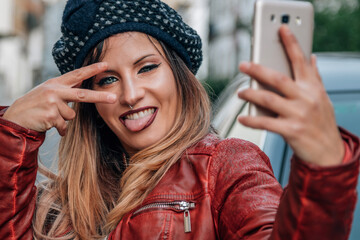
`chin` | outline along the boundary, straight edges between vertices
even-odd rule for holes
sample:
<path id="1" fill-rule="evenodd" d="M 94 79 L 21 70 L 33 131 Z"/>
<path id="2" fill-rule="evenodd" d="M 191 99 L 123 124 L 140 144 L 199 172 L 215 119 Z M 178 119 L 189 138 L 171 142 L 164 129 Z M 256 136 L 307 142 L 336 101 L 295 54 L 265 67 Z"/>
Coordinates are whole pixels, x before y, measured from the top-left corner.
<path id="1" fill-rule="evenodd" d="M 147 136 L 143 138 L 142 138 L 137 141 L 134 139 L 132 142 L 129 138 L 129 142 L 132 144 L 127 145 L 132 149 L 133 149 L 137 152 L 149 147 L 155 144 L 160 142 L 165 136 L 151 136 L 150 134 L 146 134 Z"/>

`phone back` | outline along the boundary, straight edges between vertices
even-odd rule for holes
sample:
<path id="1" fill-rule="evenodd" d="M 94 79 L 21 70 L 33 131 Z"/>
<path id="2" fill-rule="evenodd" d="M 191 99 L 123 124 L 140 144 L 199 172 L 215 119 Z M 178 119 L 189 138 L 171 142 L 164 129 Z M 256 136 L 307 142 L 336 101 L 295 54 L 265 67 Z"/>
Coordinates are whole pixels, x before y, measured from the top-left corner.
<path id="1" fill-rule="evenodd" d="M 278 31 L 282 24 L 287 24 L 297 39 L 307 59 L 310 59 L 312 48 L 314 21 L 314 13 L 312 4 L 308 2 L 296 1 L 270 0 L 257 0 L 255 4 L 254 20 L 253 25 L 252 52 L 252 62 L 265 66 L 283 73 L 292 78 L 292 72 L 291 67 L 284 49 L 282 45 Z M 273 115 L 251 104 L 250 109 L 250 115 L 254 116 L 259 115 Z M 253 79 L 251 82 L 251 88 L 257 89 L 266 88 Z"/>

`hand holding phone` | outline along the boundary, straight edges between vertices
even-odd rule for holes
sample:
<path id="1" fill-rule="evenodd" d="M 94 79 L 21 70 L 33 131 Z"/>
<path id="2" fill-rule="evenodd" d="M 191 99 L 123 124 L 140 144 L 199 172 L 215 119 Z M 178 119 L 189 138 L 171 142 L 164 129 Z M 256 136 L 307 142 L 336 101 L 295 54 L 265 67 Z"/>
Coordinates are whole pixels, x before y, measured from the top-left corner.
<path id="1" fill-rule="evenodd" d="M 288 57 L 285 51 L 279 35 L 279 29 L 281 25 L 286 24 L 291 30 L 295 36 L 307 60 L 310 60 L 310 56 L 312 51 L 313 25 L 314 13 L 312 5 L 308 2 L 296 1 L 266 0 L 259 0 L 255 2 L 253 25 L 253 29 L 251 58 L 252 62 L 278 71 L 290 77 L 293 77 L 292 70 Z M 249 110 L 249 114 L 253 116 L 270 115 L 272 116 L 276 114 L 250 103 Z M 264 89 L 276 92 L 277 91 L 252 79 L 250 85 L 254 89 Z"/>
<path id="2" fill-rule="evenodd" d="M 287 74 L 273 67 L 266 66 L 253 62 L 240 64 L 240 70 L 252 78 L 257 80 L 263 86 L 267 86 L 269 89 L 259 88 L 249 88 L 238 93 L 239 97 L 257 106 L 261 106 L 277 114 L 277 116 L 262 115 L 257 112 L 255 116 L 239 116 L 238 119 L 241 124 L 249 127 L 271 131 L 280 134 L 291 147 L 297 157 L 304 161 L 321 166 L 333 166 L 341 163 L 344 153 L 344 146 L 336 121 L 333 107 L 322 82 L 321 77 L 318 71 L 315 56 L 310 57 L 310 59 L 297 39 L 297 37 L 287 24 L 282 24 L 278 31 L 282 45 L 285 50 L 285 55 L 289 60 L 291 72 Z"/>

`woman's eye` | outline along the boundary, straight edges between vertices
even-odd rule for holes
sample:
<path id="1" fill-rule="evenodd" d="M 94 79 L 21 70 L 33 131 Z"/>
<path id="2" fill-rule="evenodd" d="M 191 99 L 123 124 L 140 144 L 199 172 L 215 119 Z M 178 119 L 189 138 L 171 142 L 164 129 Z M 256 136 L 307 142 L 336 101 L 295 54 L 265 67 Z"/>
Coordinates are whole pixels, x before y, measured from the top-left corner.
<path id="1" fill-rule="evenodd" d="M 108 85 L 117 81 L 117 78 L 113 77 L 104 77 L 106 78 L 102 78 L 97 84 L 100 86 Z"/>
<path id="2" fill-rule="evenodd" d="M 148 65 L 141 68 L 138 73 L 143 73 L 148 72 L 159 67 L 161 65 L 159 64 L 151 64 L 153 65 Z"/>

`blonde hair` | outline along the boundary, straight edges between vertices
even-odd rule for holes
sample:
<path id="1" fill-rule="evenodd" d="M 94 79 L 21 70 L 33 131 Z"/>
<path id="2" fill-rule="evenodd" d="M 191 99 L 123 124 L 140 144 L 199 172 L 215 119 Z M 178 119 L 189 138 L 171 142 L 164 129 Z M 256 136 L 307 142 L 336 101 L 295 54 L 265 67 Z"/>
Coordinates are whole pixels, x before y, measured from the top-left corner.
<path id="1" fill-rule="evenodd" d="M 160 42 L 167 61 L 172 69 L 176 83 L 181 108 L 175 124 L 169 133 L 159 142 L 135 154 L 127 161 L 128 157 L 117 138 L 105 124 L 99 116 L 93 104 L 81 103 L 73 105 L 77 115 L 73 121 L 69 122 L 67 135 L 60 142 L 59 152 L 58 175 L 51 174 L 45 169 L 40 169 L 51 179 L 48 183 L 39 188 L 37 207 L 33 223 L 34 229 L 34 238 L 39 239 L 98 239 L 103 237 L 115 228 L 124 215 L 140 205 L 173 164 L 177 162 L 187 149 L 196 143 L 209 133 L 211 112 L 208 96 L 202 85 L 190 71 L 180 57 L 171 49 L 164 44 Z M 100 59 L 103 52 L 103 41 L 91 54 L 86 64 L 90 64 Z M 83 87 L 90 88 L 92 80 L 84 81 Z M 153 40 L 149 38 L 155 47 Z"/>

